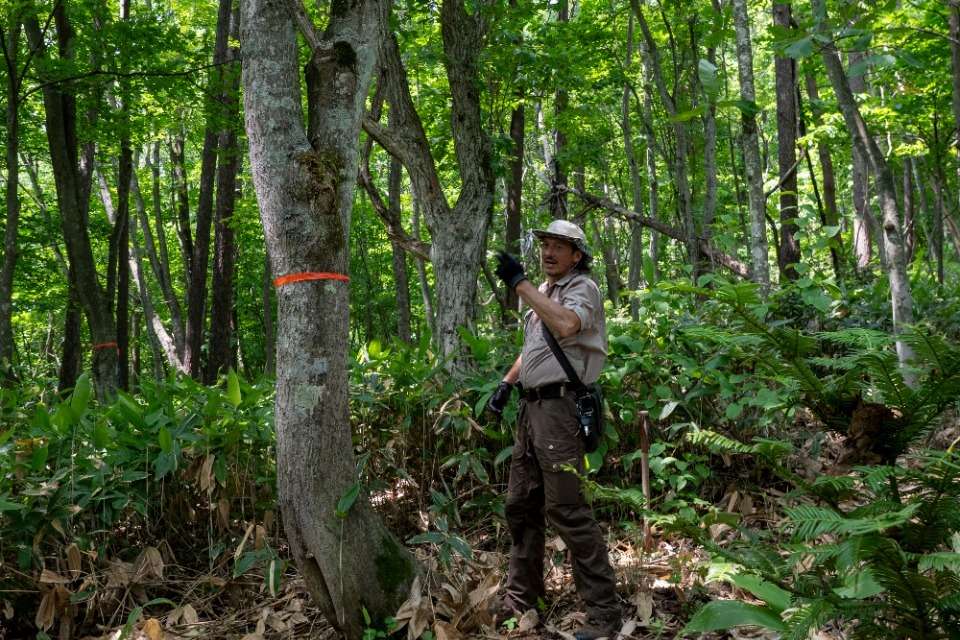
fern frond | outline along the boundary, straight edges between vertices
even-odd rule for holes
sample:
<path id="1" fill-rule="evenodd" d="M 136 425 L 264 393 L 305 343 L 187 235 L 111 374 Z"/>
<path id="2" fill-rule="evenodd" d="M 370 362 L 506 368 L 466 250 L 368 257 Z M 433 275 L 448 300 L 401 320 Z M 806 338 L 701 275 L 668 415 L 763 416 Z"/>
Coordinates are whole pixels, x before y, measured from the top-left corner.
<path id="1" fill-rule="evenodd" d="M 889 351 L 872 351 L 860 355 L 859 360 L 860 365 L 869 373 L 873 385 L 880 393 L 883 401 L 890 406 L 902 407 L 906 404 L 911 392 L 903 380 L 896 354 Z"/>
<path id="2" fill-rule="evenodd" d="M 937 552 L 922 555 L 918 562 L 918 570 L 922 572 L 931 570 L 936 571 L 945 571 L 960 572 L 960 553 L 952 552 Z"/>
<path id="3" fill-rule="evenodd" d="M 832 331 L 815 333 L 818 338 L 827 342 L 852 349 L 876 349 L 888 346 L 893 343 L 893 338 L 886 332 L 868 328 L 858 327 L 853 327 Z"/>
<path id="4" fill-rule="evenodd" d="M 810 632 L 822 626 L 835 613 L 835 607 L 828 601 L 824 599 L 817 599 L 790 610 L 784 621 L 787 626 L 786 632 L 781 636 L 782 640 L 807 640 L 810 636 Z"/>
<path id="5" fill-rule="evenodd" d="M 733 439 L 713 431 L 705 430 L 688 432 L 686 436 L 687 441 L 695 445 L 703 446 L 715 453 L 742 454 L 755 453 L 752 446 Z"/>
<path id="6" fill-rule="evenodd" d="M 804 505 L 785 509 L 788 518 L 785 527 L 793 530 L 795 539 L 804 540 L 813 540 L 825 534 L 844 535 L 861 535 L 881 531 L 904 524 L 910 520 L 920 505 L 916 503 L 905 506 L 900 510 L 865 518 L 844 517 L 841 513 L 825 508 L 809 505 Z"/>

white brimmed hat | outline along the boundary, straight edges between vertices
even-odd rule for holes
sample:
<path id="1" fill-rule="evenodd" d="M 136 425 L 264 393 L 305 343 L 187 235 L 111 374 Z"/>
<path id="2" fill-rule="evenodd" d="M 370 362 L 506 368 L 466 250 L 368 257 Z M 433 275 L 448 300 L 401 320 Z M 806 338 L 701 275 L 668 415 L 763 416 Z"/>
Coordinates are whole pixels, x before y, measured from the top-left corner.
<path id="1" fill-rule="evenodd" d="M 559 219 L 551 222 L 545 230 L 533 230 L 533 234 L 538 238 L 550 237 L 564 240 L 571 243 L 587 257 L 591 257 L 591 253 L 587 247 L 585 234 L 579 226 L 566 220 Z"/>

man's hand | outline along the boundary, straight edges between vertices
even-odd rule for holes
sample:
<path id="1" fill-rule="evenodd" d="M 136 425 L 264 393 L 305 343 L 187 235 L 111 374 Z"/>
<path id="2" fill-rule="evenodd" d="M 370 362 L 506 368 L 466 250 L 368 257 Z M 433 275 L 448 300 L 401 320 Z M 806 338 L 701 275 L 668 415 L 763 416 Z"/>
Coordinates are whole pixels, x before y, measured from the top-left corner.
<path id="1" fill-rule="evenodd" d="M 498 266 L 495 271 L 498 277 L 502 279 L 509 289 L 513 289 L 522 281 L 526 279 L 523 266 L 518 260 L 504 251 L 499 251 L 497 255 Z"/>
<path id="2" fill-rule="evenodd" d="M 487 406 L 488 410 L 495 414 L 499 419 L 502 415 L 503 409 L 509 400 L 513 390 L 514 385 L 506 381 L 502 381 L 488 401 Z"/>

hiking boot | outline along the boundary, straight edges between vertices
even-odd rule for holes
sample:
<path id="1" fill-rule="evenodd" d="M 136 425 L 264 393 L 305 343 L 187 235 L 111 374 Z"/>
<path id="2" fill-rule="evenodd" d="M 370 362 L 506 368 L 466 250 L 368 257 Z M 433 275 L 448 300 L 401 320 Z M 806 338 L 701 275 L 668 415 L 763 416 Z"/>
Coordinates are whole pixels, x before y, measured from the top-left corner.
<path id="1" fill-rule="evenodd" d="M 586 624 L 574 633 L 575 640 L 596 640 L 600 638 L 608 638 L 611 640 L 615 640 L 622 626 L 622 617 L 617 613 L 611 613 L 607 614 L 589 614 Z"/>

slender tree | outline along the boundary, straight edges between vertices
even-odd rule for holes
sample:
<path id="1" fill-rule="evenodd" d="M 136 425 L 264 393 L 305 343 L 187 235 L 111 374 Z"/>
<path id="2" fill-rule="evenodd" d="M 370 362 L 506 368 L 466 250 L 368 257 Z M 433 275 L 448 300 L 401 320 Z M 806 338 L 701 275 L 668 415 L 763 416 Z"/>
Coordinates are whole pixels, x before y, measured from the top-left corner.
<path id="1" fill-rule="evenodd" d="M 5 33 L 0 33 L 0 37 L 7 74 L 6 91 L 6 180 L 5 189 L 6 215 L 4 228 L 3 261 L 0 271 L 0 376 L 6 381 L 14 378 L 13 364 L 14 354 L 12 323 L 12 300 L 15 270 L 18 254 L 18 231 L 20 211 L 19 182 L 19 137 L 20 73 L 18 58 L 22 27 L 20 16 L 13 13 L 7 15 L 8 25 Z"/>
<path id="2" fill-rule="evenodd" d="M 746 0 L 733 0 L 733 7 L 737 47 L 740 93 L 743 104 L 741 110 L 742 142 L 748 188 L 748 195 L 750 214 L 750 246 L 752 279 L 760 285 L 762 289 L 768 290 L 770 286 L 768 249 L 766 233 L 766 210 L 756 116 L 757 111 L 754 84 L 752 44 L 750 38 L 750 28 Z"/>
<path id="3" fill-rule="evenodd" d="M 795 60 L 779 53 L 775 58 L 778 163 L 779 171 L 779 204 L 780 238 L 779 267 L 781 279 L 796 280 L 799 276 L 795 266 L 802 259 L 797 234 L 799 228 L 796 221 L 799 216 L 797 192 L 797 159 L 796 150 L 797 128 L 796 78 Z M 791 27 L 792 15 L 791 3 L 773 2 L 773 21 L 775 25 L 785 28 Z"/>

